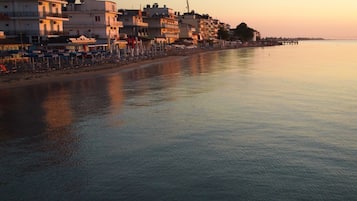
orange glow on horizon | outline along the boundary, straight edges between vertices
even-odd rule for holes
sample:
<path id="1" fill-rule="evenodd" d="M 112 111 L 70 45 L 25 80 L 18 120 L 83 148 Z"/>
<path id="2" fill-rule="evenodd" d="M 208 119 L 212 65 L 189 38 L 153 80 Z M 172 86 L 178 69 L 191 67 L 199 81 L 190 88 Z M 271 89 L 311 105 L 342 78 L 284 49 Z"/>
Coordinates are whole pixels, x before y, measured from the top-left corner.
<path id="1" fill-rule="evenodd" d="M 230 24 L 233 29 L 242 22 L 246 23 L 251 27 L 259 31 L 263 37 L 271 36 L 278 37 L 318 37 L 340 39 L 357 39 L 357 15 L 355 11 L 357 7 L 357 1 L 353 0 L 327 1 L 317 0 L 313 1 L 309 0 L 302 0 L 298 2 L 292 1 L 277 0 L 265 1 L 261 0 L 253 1 L 241 1 L 227 0 L 223 3 L 218 1 L 213 1 L 208 4 L 202 0 L 189 0 L 190 5 L 190 9 L 202 14 L 208 14 L 214 18 L 216 18 L 223 22 Z M 156 2 L 161 6 L 165 5 L 181 13 L 186 12 L 186 1 L 174 1 L 176 2 L 161 0 L 146 1 L 138 0 L 130 1 L 116 1 L 119 8 L 139 9 L 147 4 L 151 5 Z"/>

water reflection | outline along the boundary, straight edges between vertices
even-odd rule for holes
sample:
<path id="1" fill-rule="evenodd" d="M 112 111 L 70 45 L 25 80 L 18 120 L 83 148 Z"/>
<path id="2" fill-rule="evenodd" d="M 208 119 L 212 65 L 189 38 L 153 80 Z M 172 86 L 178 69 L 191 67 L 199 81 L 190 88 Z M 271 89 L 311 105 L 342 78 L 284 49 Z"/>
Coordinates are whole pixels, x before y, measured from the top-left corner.
<path id="1" fill-rule="evenodd" d="M 67 86 L 60 84 L 53 84 L 48 87 L 47 92 L 47 96 L 42 103 L 42 107 L 44 112 L 43 119 L 46 125 L 46 130 L 43 135 L 45 139 L 44 140 L 42 146 L 42 151 L 52 153 L 45 158 L 47 164 L 49 163 L 56 164 L 68 161 L 68 159 L 77 151 L 77 146 L 78 138 L 72 130 L 71 126 L 74 122 L 74 117 L 73 110 L 71 104 L 71 96 Z"/>
<path id="2" fill-rule="evenodd" d="M 234 52 L 235 53 L 234 57 L 236 58 L 236 64 L 239 68 L 240 72 L 245 73 L 249 72 L 254 64 L 256 58 L 255 55 L 256 48 L 244 48 Z"/>
<path id="3" fill-rule="evenodd" d="M 146 106 L 166 100 L 175 100 L 175 94 L 165 93 L 161 93 L 166 89 L 172 88 L 176 86 L 178 81 L 182 75 L 182 61 L 178 59 L 174 59 L 168 62 L 154 64 L 144 68 L 139 68 L 129 72 L 126 72 L 122 74 L 126 79 L 128 83 L 125 88 L 125 93 L 128 100 L 128 104 L 132 106 Z M 148 94 L 152 94 L 151 99 L 143 99 L 141 98 Z M 167 93 L 169 90 L 166 90 Z"/>
<path id="4" fill-rule="evenodd" d="M 71 93 L 72 99 L 71 103 L 76 109 L 76 116 L 80 119 L 87 118 L 93 115 L 97 115 L 103 112 L 103 108 L 107 107 L 109 104 L 109 100 L 107 92 L 107 83 L 106 78 L 87 78 L 89 79 L 79 80 L 71 83 Z"/>
<path id="5" fill-rule="evenodd" d="M 150 78 L 153 77 L 162 76 L 160 75 L 169 76 L 167 75 L 173 76 L 177 76 L 181 71 L 181 61 L 177 59 L 171 59 L 173 60 L 167 62 L 161 63 L 157 63 L 144 67 L 131 70 L 133 71 L 124 72 L 123 75 L 124 76 L 128 79 L 132 81 Z"/>
<path id="6" fill-rule="evenodd" d="M 48 168 L 58 166 L 77 167 L 81 166 L 85 159 L 77 159 L 80 150 L 83 132 L 81 123 L 85 122 L 84 126 L 89 126 L 90 119 L 106 119 L 110 128 L 126 126 L 122 114 L 123 106 L 150 106 L 176 100 L 183 97 L 189 97 L 212 90 L 217 87 L 212 78 L 213 72 L 220 72 L 232 67 L 225 63 L 228 57 L 232 57 L 233 53 L 221 52 L 211 52 L 191 56 L 183 59 L 176 59 L 163 63 L 156 63 L 132 70 L 114 74 L 107 77 L 96 77 L 60 83 L 47 84 L 12 90 L 1 90 L 0 109 L 0 142 L 11 142 L 11 147 L 20 148 L 22 153 L 29 152 L 33 161 L 18 166 L 19 172 L 38 171 Z M 20 145 L 15 141 L 20 138 L 26 139 Z M 200 76 L 199 82 L 192 80 L 192 76 Z M 0 162 L 9 162 L 12 158 L 6 158 Z"/>
<path id="7" fill-rule="evenodd" d="M 208 52 L 191 56 L 187 58 L 183 65 L 188 67 L 187 74 L 195 76 L 200 75 L 207 73 L 219 72 L 231 69 L 238 69 L 243 72 L 244 72 L 251 68 L 254 64 L 256 58 L 255 56 L 256 48 L 244 48 L 236 50 L 224 50 L 220 51 Z"/>
<path id="8" fill-rule="evenodd" d="M 117 75 L 109 77 L 108 78 L 107 80 L 108 84 L 107 91 L 108 89 L 108 94 L 110 101 L 110 103 L 109 110 L 111 114 L 110 123 L 112 126 L 117 125 L 121 125 L 122 123 L 120 119 L 119 120 L 120 114 L 120 112 L 125 96 L 123 89 L 124 82 L 121 75 L 117 73 Z"/>
<path id="9" fill-rule="evenodd" d="M 165 89 L 175 87 L 182 73 L 182 60 L 178 59 L 174 59 L 165 63 L 158 63 L 107 77 L 90 78 L 61 83 L 54 83 L 8 90 L 4 89 L 0 91 L 1 95 L 0 104 L 0 140 L 9 140 L 24 137 L 28 138 L 41 136 L 42 140 L 51 140 L 60 142 L 63 138 L 76 140 L 74 136 L 70 137 L 72 133 L 72 126 L 77 122 L 95 115 L 105 114 L 108 111 L 113 114 L 113 118 L 117 118 L 126 97 L 130 99 L 136 97 L 139 101 L 141 96 L 148 93 L 156 93 L 152 101 L 159 101 L 174 99 L 176 94 L 161 93 Z M 193 65 L 193 68 L 203 68 L 205 60 L 201 55 L 200 61 L 203 64 Z M 145 101 L 137 104 L 145 105 Z M 120 124 L 116 119 L 114 124 Z M 147 78 L 157 77 L 152 80 Z"/>
<path id="10" fill-rule="evenodd" d="M 140 68 L 127 71 L 108 77 L 101 77 L 84 79 L 65 83 L 58 83 L 13 90 L 1 90 L 2 96 L 0 103 L 0 116 L 1 120 L 0 125 L 0 139 L 11 139 L 12 137 L 37 135 L 55 130 L 63 130 L 60 132 L 66 132 L 74 123 L 95 115 L 105 114 L 107 111 L 115 115 L 120 114 L 120 109 L 127 98 L 129 105 L 148 105 L 162 101 L 169 100 L 174 100 L 179 96 L 185 93 L 195 93 L 199 91 L 206 91 L 202 88 L 209 88 L 210 78 L 205 78 L 199 86 L 191 87 L 185 87 L 185 91 L 177 87 L 183 80 L 187 76 L 195 76 L 213 72 L 217 72 L 236 67 L 225 63 L 228 61 L 237 61 L 239 69 L 248 69 L 253 59 L 255 49 L 249 48 L 240 50 L 230 51 L 211 52 L 193 55 L 184 59 L 177 59 L 175 58 L 168 62 L 151 64 Z M 152 94 L 151 99 L 140 99 L 147 94 Z M 23 128 L 29 128 L 26 132 Z"/>
<path id="11" fill-rule="evenodd" d="M 52 89 L 53 88 L 48 89 L 48 92 L 47 96 L 43 102 L 43 108 L 45 113 L 44 118 L 44 119 L 47 124 L 47 129 L 50 130 L 63 127 L 68 126 L 72 123 L 73 119 L 73 114 L 70 102 L 70 95 L 67 89 L 60 87 L 60 88 L 56 90 Z"/>
<path id="12" fill-rule="evenodd" d="M 334 200 L 356 200 L 354 185 L 356 179 L 350 178 L 355 172 L 356 138 L 356 113 L 355 80 L 351 76 L 355 74 L 355 56 L 340 67 L 330 68 L 323 65 L 315 68 L 307 85 L 305 76 L 292 76 L 295 72 L 306 73 L 307 67 L 311 68 L 311 62 L 305 63 L 304 59 L 297 58 L 289 65 L 290 59 L 296 56 L 296 52 L 286 53 L 291 47 L 287 46 L 274 49 L 251 49 L 231 50 L 194 55 L 162 64 L 156 63 L 102 77 L 96 77 L 60 83 L 8 90 L 0 90 L 0 193 L 3 200 L 135 200 L 160 197 L 164 200 L 186 200 L 193 199 L 210 200 L 218 192 L 211 189 L 222 188 L 220 197 L 224 200 L 239 196 L 260 200 L 270 196 L 272 201 L 299 194 L 298 199 L 330 197 Z M 332 70 L 336 73 L 345 70 L 345 74 L 334 76 L 335 80 L 323 79 L 315 74 L 332 75 Z M 268 188 L 281 193 L 274 197 L 266 194 Z M 303 48 L 300 53 L 303 58 L 307 50 Z M 280 58 L 290 58 L 282 64 Z M 252 188 L 257 193 L 251 196 Z M 327 69 L 330 73 L 320 72 Z M 182 192 L 190 192 L 182 196 Z"/>
<path id="13" fill-rule="evenodd" d="M 12 139 L 20 137 L 33 136 L 43 132 L 46 129 L 43 120 L 42 122 L 43 110 L 40 103 L 43 101 L 43 91 L 38 88 L 23 88 L 16 90 L 16 93 L 9 89 L 1 90 L 0 108 L 1 112 L 0 121 L 0 142 L 3 140 Z"/>
<path id="14" fill-rule="evenodd" d="M 0 163 L 3 164 L 0 169 L 6 176 L 0 178 L 4 182 L 0 184 L 11 194 L 15 195 L 10 186 L 32 186 L 34 182 L 39 182 L 41 187 L 52 186 L 60 192 L 83 191 L 86 187 L 87 165 L 92 158 L 88 154 L 94 145 L 88 144 L 88 128 L 95 129 L 91 123 L 98 123 L 98 119 L 103 120 L 107 123 L 103 129 L 115 129 L 119 127 L 125 127 L 125 121 L 122 114 L 123 106 L 146 106 L 176 100 L 181 94 L 181 84 L 184 72 L 197 72 L 189 75 L 211 71 L 210 58 L 219 56 L 215 54 L 212 56 L 198 55 L 193 58 L 189 57 L 185 60 L 175 59 L 166 63 L 157 63 L 140 68 L 111 75 L 107 77 L 96 77 L 60 83 L 45 84 L 41 85 L 9 90 L 1 90 L 0 109 Z M 57 174 L 66 176 L 69 180 L 65 181 L 60 177 L 56 176 Z M 30 176 L 37 173 L 41 174 L 34 178 Z M 29 187 L 27 192 L 34 192 Z M 187 61 L 192 64 L 186 66 Z M 186 89 L 182 88 L 186 94 Z"/>
<path id="15" fill-rule="evenodd" d="M 200 75 L 201 73 L 205 73 L 210 72 L 210 71 L 212 67 L 210 64 L 216 59 L 219 57 L 219 53 L 217 52 L 212 52 L 212 53 L 192 55 L 192 56 L 187 58 L 188 61 L 184 65 L 188 66 L 188 74 L 193 75 Z"/>

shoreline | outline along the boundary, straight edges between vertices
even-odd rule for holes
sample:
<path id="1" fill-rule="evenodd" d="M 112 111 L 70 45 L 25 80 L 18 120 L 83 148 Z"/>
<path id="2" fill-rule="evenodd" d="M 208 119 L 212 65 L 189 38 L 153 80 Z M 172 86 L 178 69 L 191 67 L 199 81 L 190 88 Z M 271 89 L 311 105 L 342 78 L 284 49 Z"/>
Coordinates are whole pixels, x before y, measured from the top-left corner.
<path id="1" fill-rule="evenodd" d="M 76 68 L 70 68 L 50 71 L 42 72 L 20 72 L 5 74 L 0 75 L 0 89 L 9 89 L 23 87 L 40 84 L 51 83 L 83 79 L 93 77 L 100 76 L 104 76 L 108 74 L 120 72 L 126 69 L 134 69 L 144 65 L 166 62 L 172 61 L 172 59 L 182 59 L 193 55 L 215 51 L 222 51 L 232 49 L 250 48 L 259 47 L 266 47 L 264 46 L 245 46 L 247 47 L 231 48 L 224 48 L 202 49 L 197 49 L 190 51 L 186 51 L 176 52 L 173 54 L 164 55 L 153 58 L 144 59 L 130 62 L 126 63 L 115 62 L 98 64 L 91 66 L 84 66 Z"/>
<path id="2" fill-rule="evenodd" d="M 23 87 L 40 84 L 51 83 L 83 79 L 93 77 L 105 76 L 105 75 L 113 73 L 120 72 L 126 69 L 133 69 L 141 67 L 139 66 L 145 65 L 171 61 L 174 58 L 181 59 L 185 56 L 162 56 L 164 57 L 152 58 L 154 59 L 141 60 L 123 64 L 119 63 L 108 63 L 95 65 L 91 66 L 67 69 L 58 70 L 39 73 L 28 73 L 30 72 L 22 73 L 15 73 L 0 75 L 0 89 L 9 89 Z"/>

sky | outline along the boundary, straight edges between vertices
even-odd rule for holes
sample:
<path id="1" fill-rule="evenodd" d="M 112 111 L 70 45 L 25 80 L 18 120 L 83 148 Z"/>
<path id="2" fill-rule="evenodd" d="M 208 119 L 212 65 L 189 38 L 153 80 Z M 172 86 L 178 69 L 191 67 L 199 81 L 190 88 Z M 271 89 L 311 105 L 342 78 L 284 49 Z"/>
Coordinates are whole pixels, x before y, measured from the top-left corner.
<path id="1" fill-rule="evenodd" d="M 208 14 L 214 18 L 218 19 L 222 22 L 230 24 L 233 29 L 242 22 L 247 23 L 249 27 L 253 28 L 260 32 L 263 37 L 321 37 L 327 39 L 357 39 L 357 0 L 301 0 L 297 1 L 281 0 L 253 0 L 255 1 L 231 0 L 210 1 L 204 0 L 189 0 L 190 9 L 200 14 Z M 187 12 L 186 0 L 177 0 L 173 1 L 165 0 L 112 0 L 118 4 L 118 8 L 135 9 L 143 8 L 148 4 L 158 3 L 161 8 L 164 5 L 178 12 Z"/>

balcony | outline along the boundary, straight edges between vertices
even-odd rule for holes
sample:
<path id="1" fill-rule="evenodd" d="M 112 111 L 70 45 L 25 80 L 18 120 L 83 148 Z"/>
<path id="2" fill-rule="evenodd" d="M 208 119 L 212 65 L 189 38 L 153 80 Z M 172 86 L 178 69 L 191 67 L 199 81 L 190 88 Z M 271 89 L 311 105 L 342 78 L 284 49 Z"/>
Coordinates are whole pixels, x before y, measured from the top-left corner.
<path id="1" fill-rule="evenodd" d="M 4 35 L 11 36 L 18 35 L 23 37 L 27 35 L 39 35 L 39 31 L 33 30 L 19 30 L 15 31 L 7 31 L 3 32 L 6 34 Z"/>
<path id="2" fill-rule="evenodd" d="M 69 3 L 65 0 L 45 0 L 48 2 L 59 3 L 64 4 L 66 4 Z"/>
<path id="3" fill-rule="evenodd" d="M 68 15 L 61 13 L 40 12 L 39 12 L 7 12 L 3 13 L 0 13 L 0 16 L 10 17 L 8 18 L 12 19 L 27 19 L 31 18 L 36 19 L 43 19 L 48 17 L 59 18 L 68 18 Z"/>
<path id="4" fill-rule="evenodd" d="M 123 27 L 123 22 L 119 21 L 114 21 L 116 22 L 111 22 L 106 24 L 106 26 L 115 27 Z"/>
<path id="5" fill-rule="evenodd" d="M 39 15 L 39 16 L 44 18 L 48 17 L 61 18 L 68 18 L 68 15 L 67 14 L 59 13 L 44 12 L 40 12 Z"/>
<path id="6" fill-rule="evenodd" d="M 13 35 L 11 36 L 18 35 L 19 35 L 23 37 L 28 36 L 40 36 L 57 35 L 68 35 L 68 33 L 61 31 L 55 31 L 33 30 L 18 30 L 16 31 L 5 31 L 6 36 L 7 35 Z"/>
<path id="7" fill-rule="evenodd" d="M 46 31 L 45 30 L 44 35 L 68 35 L 68 32 L 60 31 Z"/>
<path id="8" fill-rule="evenodd" d="M 161 24 L 162 28 L 177 29 L 179 28 L 179 25 L 177 24 L 162 24 L 162 26 Z"/>
<path id="9" fill-rule="evenodd" d="M 148 23 L 138 21 L 138 22 L 133 23 L 135 24 L 135 26 L 142 27 L 148 27 Z"/>

